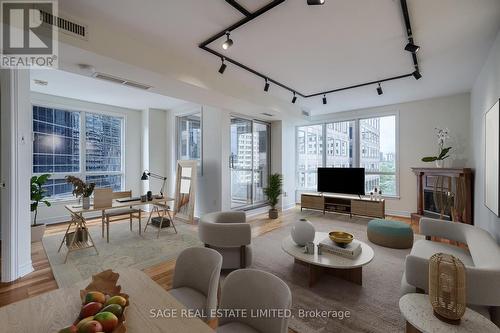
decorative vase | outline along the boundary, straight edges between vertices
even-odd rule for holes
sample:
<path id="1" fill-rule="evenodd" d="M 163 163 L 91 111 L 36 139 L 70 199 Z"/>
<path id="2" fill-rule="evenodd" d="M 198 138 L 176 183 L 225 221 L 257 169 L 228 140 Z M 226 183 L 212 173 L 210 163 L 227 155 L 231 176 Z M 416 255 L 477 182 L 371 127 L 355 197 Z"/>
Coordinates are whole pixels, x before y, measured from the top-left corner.
<path id="1" fill-rule="evenodd" d="M 435 163 L 436 167 L 439 168 L 443 168 L 444 164 L 444 161 L 442 160 L 436 160 Z"/>
<path id="2" fill-rule="evenodd" d="M 435 253 L 429 260 L 429 297 L 433 310 L 435 316 L 439 319 L 447 323 L 457 325 L 460 323 L 460 318 L 464 315 L 466 308 L 466 298 L 465 269 L 464 264 L 457 258 L 451 255 L 443 253 Z"/>
<path id="3" fill-rule="evenodd" d="M 82 208 L 85 209 L 90 209 L 90 197 L 82 197 Z"/>
<path id="4" fill-rule="evenodd" d="M 270 219 L 277 219 L 278 217 L 278 210 L 274 208 L 272 209 L 270 209 L 268 213 Z"/>
<path id="5" fill-rule="evenodd" d="M 305 246 L 309 242 L 314 241 L 315 235 L 315 229 L 312 223 L 305 219 L 301 219 L 293 223 L 291 231 L 291 235 L 292 239 L 297 245 L 301 246 Z"/>

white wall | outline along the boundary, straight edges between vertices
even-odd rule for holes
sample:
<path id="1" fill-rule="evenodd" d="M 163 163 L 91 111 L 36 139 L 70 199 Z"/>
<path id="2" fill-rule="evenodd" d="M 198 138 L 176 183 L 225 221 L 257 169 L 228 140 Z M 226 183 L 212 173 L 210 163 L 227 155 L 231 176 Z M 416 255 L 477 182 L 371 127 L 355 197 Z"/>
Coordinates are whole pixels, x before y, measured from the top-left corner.
<path id="1" fill-rule="evenodd" d="M 470 164 L 475 170 L 474 214 L 474 221 L 476 225 L 487 230 L 496 237 L 497 241 L 500 242 L 500 219 L 491 212 L 484 204 L 484 144 L 485 140 L 484 129 L 484 114 L 497 102 L 500 97 L 500 31 L 489 53 L 488 57 L 479 74 L 471 93 L 471 113 L 470 120 L 473 157 Z"/>
<path id="2" fill-rule="evenodd" d="M 125 181 L 124 190 L 132 190 L 134 196 L 141 194 L 141 183 L 140 178 L 142 173 L 141 164 L 141 111 L 129 109 L 120 108 L 112 106 L 55 96 L 31 92 L 31 100 L 33 104 L 51 107 L 58 107 L 78 111 L 87 111 L 97 113 L 101 112 L 111 114 L 115 114 L 124 117 L 125 125 L 124 145 L 125 149 Z M 63 205 L 71 203 L 67 201 L 53 202 L 52 207 L 46 207 L 43 205 L 39 208 L 38 219 L 39 223 L 53 223 L 67 221 L 69 220 L 69 215 Z"/>
<path id="3" fill-rule="evenodd" d="M 367 109 L 338 113 L 315 118 L 312 122 L 322 122 L 328 120 L 340 121 L 359 117 L 376 116 L 381 116 L 389 114 L 399 114 L 399 198 L 386 200 L 386 209 L 388 214 L 408 216 L 417 209 L 417 186 L 416 177 L 411 170 L 412 167 L 427 166 L 433 167 L 433 164 L 421 162 L 422 157 L 435 154 L 437 149 L 435 134 L 435 127 L 448 127 L 451 133 L 451 139 L 449 143 L 454 148 L 451 155 L 452 161 L 447 161 L 449 167 L 465 167 L 470 157 L 469 143 L 470 139 L 470 131 L 468 122 L 470 113 L 470 96 L 467 92 L 463 94 L 399 104 Z M 288 163 L 295 163 L 295 159 L 287 159 Z M 301 197 L 297 196 L 297 202 Z"/>
<path id="4" fill-rule="evenodd" d="M 13 70 L 1 69 L 0 74 L 1 108 L 1 158 L 0 203 L 1 207 L 0 226 L 3 238 L 1 245 L 2 258 L 1 263 L 1 276 L 2 282 L 12 281 L 33 271 L 31 258 L 30 229 L 30 197 L 28 189 L 30 184 L 31 172 L 31 134 L 30 99 L 29 92 L 30 78 L 28 70 Z"/>

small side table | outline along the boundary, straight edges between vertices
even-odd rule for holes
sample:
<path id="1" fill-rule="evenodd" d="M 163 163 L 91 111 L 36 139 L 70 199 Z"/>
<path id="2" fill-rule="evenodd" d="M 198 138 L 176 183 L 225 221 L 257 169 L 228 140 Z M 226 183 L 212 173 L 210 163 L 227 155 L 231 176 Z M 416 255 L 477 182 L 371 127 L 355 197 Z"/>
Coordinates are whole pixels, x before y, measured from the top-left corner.
<path id="1" fill-rule="evenodd" d="M 433 311 L 428 295 L 422 294 L 407 294 L 402 297 L 399 302 L 400 310 L 406 321 L 406 333 L 415 333 L 419 332 L 426 333 L 474 333 L 478 332 L 485 333 L 498 333 L 500 330 L 495 324 L 480 314 L 468 308 L 461 320 L 460 325 L 453 325 L 445 323 L 434 316 Z"/>

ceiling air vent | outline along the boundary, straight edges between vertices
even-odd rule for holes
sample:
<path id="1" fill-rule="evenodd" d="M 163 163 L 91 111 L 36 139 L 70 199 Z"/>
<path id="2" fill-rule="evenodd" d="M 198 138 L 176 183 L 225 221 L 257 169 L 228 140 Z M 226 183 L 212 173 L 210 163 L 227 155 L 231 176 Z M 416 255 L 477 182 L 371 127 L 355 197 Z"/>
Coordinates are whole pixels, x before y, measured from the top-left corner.
<path id="1" fill-rule="evenodd" d="M 274 115 L 269 113 L 263 112 L 261 114 L 269 117 L 273 117 Z"/>
<path id="2" fill-rule="evenodd" d="M 305 117 L 310 117 L 310 112 L 306 110 L 302 110 L 302 115 L 307 116 Z"/>
<path id="3" fill-rule="evenodd" d="M 74 36 L 84 39 L 87 39 L 87 26 L 64 18 L 55 16 L 49 13 L 40 10 L 42 22 L 46 23 L 50 25 L 55 26 L 59 28 L 61 32 Z"/>
<path id="4" fill-rule="evenodd" d="M 144 90 L 148 90 L 152 87 L 151 86 L 124 79 L 110 75 L 98 72 L 95 72 L 92 76 L 95 78 L 127 86 Z"/>

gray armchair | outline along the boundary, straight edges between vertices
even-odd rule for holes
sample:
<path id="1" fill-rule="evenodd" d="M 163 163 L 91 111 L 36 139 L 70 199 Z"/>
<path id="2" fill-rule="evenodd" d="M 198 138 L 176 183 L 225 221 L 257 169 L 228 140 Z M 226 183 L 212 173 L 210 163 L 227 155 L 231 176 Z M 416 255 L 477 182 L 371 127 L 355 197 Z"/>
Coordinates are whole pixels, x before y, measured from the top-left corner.
<path id="1" fill-rule="evenodd" d="M 251 236 L 251 227 L 246 221 L 246 216 L 244 212 L 216 212 L 207 214 L 201 217 L 199 223 L 199 239 L 208 247 L 216 250 L 223 255 L 223 260 L 222 269 L 231 269 L 244 268 L 251 265 L 252 261 Z"/>
<path id="2" fill-rule="evenodd" d="M 217 308 L 217 296 L 222 260 L 222 256 L 216 251 L 211 249 L 199 247 L 185 249 L 178 257 L 176 263 L 173 280 L 173 288 L 169 292 L 188 309 L 197 310 L 205 315 L 202 319 L 206 320 L 211 319 L 212 312 Z"/>
<path id="3" fill-rule="evenodd" d="M 284 281 L 270 273 L 253 269 L 241 269 L 231 272 L 224 281 L 222 287 L 220 304 L 219 308 L 227 310 L 232 309 L 246 309 L 247 315 L 239 317 L 232 316 L 219 318 L 218 324 L 217 333 L 288 333 L 288 318 L 284 310 L 290 310 L 292 303 L 292 298 L 290 289 Z M 258 310 L 280 310 L 282 315 L 266 316 L 254 316 L 248 315 L 252 312 Z"/>

